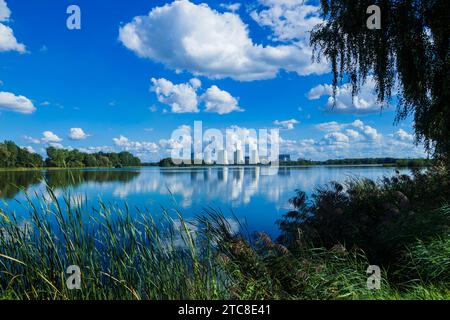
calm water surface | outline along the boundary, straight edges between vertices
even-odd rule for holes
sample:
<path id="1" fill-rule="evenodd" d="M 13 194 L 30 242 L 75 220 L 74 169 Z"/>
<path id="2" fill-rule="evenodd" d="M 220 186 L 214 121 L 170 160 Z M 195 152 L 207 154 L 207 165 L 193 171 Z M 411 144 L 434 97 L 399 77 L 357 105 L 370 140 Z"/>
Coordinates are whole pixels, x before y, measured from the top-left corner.
<path id="1" fill-rule="evenodd" d="M 24 207 L 18 202 L 24 202 L 25 194 L 16 187 L 20 186 L 30 193 L 37 192 L 45 194 L 44 179 L 56 190 L 56 195 L 62 199 L 66 188 L 70 188 L 72 196 L 85 199 L 93 205 L 100 196 L 104 202 L 122 204 L 126 201 L 132 207 L 148 208 L 156 215 L 160 214 L 162 206 L 169 209 L 178 208 L 186 218 L 193 217 L 201 212 L 207 206 L 219 209 L 227 216 L 234 215 L 247 224 L 249 231 L 265 231 L 273 235 L 277 235 L 277 228 L 274 222 L 290 209 L 288 200 L 294 196 L 297 189 L 310 193 L 317 187 L 333 181 L 341 182 L 353 177 L 377 179 L 395 174 L 395 168 L 375 167 L 296 167 L 280 168 L 275 175 L 267 175 L 266 168 L 250 167 L 166 168 L 153 168 L 110 170 L 31 171 L 27 172 L 0 172 L 0 198 L 4 203 L 2 207 L 7 206 L 19 215 L 23 215 Z"/>

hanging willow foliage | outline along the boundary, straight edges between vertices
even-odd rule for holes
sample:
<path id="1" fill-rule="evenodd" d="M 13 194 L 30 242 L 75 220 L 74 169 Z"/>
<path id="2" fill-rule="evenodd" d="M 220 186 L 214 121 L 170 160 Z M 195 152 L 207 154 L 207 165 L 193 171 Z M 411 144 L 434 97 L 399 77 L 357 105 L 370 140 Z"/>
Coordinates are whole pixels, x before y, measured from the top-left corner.
<path id="1" fill-rule="evenodd" d="M 337 84 L 347 75 L 353 86 L 353 95 L 357 94 L 359 89 L 369 75 L 373 76 L 376 82 L 376 91 L 380 103 L 386 104 L 395 93 L 398 101 L 396 123 L 410 115 L 414 117 L 414 125 L 417 142 L 423 142 L 428 152 L 433 153 L 437 157 L 450 161 L 450 47 L 449 43 L 450 31 L 450 0 L 321 0 L 321 13 L 325 22 L 312 29 L 311 44 L 314 49 L 314 56 L 318 61 L 323 55 L 331 62 L 335 92 Z M 366 11 L 370 5 L 378 5 L 381 9 L 381 30 L 368 30 L 366 23 L 369 16 Z"/>

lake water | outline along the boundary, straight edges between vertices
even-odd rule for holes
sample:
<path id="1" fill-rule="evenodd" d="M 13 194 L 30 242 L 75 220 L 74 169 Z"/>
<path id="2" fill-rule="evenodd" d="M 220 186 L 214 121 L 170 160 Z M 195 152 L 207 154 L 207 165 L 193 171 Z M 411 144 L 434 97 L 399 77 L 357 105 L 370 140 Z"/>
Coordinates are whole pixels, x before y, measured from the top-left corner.
<path id="1" fill-rule="evenodd" d="M 178 208 L 188 220 L 201 213 L 203 208 L 210 207 L 221 210 L 225 216 L 235 216 L 247 225 L 249 231 L 264 231 L 272 235 L 277 235 L 277 228 L 274 222 L 290 209 L 288 200 L 295 195 L 295 190 L 301 190 L 309 194 L 316 188 L 332 181 L 342 182 L 350 178 L 370 178 L 375 180 L 395 174 L 395 169 L 375 166 L 367 167 L 320 167 L 281 167 L 276 174 L 267 175 L 267 168 L 251 167 L 166 168 L 153 167 L 137 169 L 46 171 L 8 172 L 0 172 L 0 198 L 4 203 L 1 207 L 7 206 L 16 212 L 18 216 L 23 215 L 24 207 L 19 202 L 25 202 L 25 195 L 17 186 L 24 188 L 29 194 L 34 192 L 45 193 L 44 179 L 53 187 L 57 196 L 62 199 L 65 188 L 70 188 L 72 196 L 82 197 L 94 205 L 99 196 L 105 202 L 122 204 L 126 201 L 132 207 L 147 208 L 156 215 L 161 214 L 161 206 L 169 209 Z"/>

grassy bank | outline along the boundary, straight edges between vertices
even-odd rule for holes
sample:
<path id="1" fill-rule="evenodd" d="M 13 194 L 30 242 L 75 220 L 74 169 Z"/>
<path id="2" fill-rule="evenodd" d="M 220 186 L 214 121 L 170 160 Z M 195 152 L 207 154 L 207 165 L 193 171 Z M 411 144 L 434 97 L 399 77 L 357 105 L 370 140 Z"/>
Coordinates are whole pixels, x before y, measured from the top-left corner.
<path id="1" fill-rule="evenodd" d="M 415 172 L 412 178 L 401 175 L 375 183 L 368 180 L 350 181 L 344 187 L 334 184 L 320 188 L 309 202 L 301 192 L 292 201 L 293 209 L 278 222 L 281 232 L 280 239 L 272 239 L 263 232 L 249 236 L 235 229 L 233 221 L 224 218 L 220 212 L 209 209 L 199 214 L 195 220 L 186 221 L 177 210 L 163 211 L 157 218 L 146 210 L 120 205 L 98 202 L 94 207 L 88 206 L 85 199 L 71 195 L 68 189 L 63 199 L 57 198 L 50 187 L 45 194 L 32 194 L 23 205 L 28 214 L 23 218 L 18 218 L 6 206 L 0 210 L 0 297 L 4 299 L 450 299 L 450 238 L 449 175 L 447 170 L 437 169 L 427 173 Z M 367 290 L 367 269 L 368 265 L 379 265 L 382 271 L 381 290 Z M 66 284 L 69 275 L 65 272 L 70 265 L 79 265 L 81 272 L 81 290 L 69 290 Z"/>

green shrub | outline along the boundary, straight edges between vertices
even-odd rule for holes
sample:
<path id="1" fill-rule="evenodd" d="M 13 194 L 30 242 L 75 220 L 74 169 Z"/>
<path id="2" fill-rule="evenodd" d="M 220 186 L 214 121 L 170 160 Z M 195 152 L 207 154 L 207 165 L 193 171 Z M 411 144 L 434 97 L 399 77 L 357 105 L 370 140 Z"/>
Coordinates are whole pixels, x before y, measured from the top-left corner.
<path id="1" fill-rule="evenodd" d="M 367 255 L 371 264 L 386 265 L 395 260 L 405 247 L 418 239 L 428 240 L 438 235 L 448 234 L 450 227 L 450 216 L 447 211 L 439 209 L 450 202 L 450 174 L 448 169 L 438 168 L 432 168 L 426 171 L 414 170 L 411 176 L 398 174 L 390 178 L 385 178 L 378 183 L 367 179 L 352 179 L 343 184 L 332 183 L 325 187 L 317 189 L 310 202 L 301 190 L 291 202 L 295 209 L 285 215 L 282 220 L 278 221 L 281 231 L 280 242 L 291 248 L 305 241 L 316 247 L 330 248 L 337 244 L 342 244 L 347 248 L 355 247 L 363 250 Z"/>

